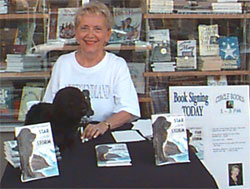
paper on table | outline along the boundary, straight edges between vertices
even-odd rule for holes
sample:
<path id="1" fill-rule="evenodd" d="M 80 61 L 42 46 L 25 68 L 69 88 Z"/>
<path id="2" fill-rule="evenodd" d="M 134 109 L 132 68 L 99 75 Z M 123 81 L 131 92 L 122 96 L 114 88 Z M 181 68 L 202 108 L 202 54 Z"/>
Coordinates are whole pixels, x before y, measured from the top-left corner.
<path id="1" fill-rule="evenodd" d="M 138 121 L 132 123 L 134 126 L 133 125 L 132 130 L 139 130 L 140 132 L 143 136 L 148 138 L 153 136 L 152 126 L 152 122 L 151 119 L 141 119 L 137 120 Z"/>
<path id="2" fill-rule="evenodd" d="M 129 142 L 142 141 L 146 139 L 142 137 L 137 131 L 133 130 L 126 130 L 122 131 L 114 131 L 113 130 L 112 135 L 116 142 Z"/>

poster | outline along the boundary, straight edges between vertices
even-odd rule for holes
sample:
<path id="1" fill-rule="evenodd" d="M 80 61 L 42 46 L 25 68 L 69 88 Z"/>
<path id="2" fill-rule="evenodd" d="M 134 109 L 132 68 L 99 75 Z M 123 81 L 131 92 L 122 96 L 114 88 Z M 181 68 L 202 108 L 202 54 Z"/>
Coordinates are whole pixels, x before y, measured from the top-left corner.
<path id="1" fill-rule="evenodd" d="M 200 159 L 215 179 L 219 188 L 250 188 L 250 133 L 249 90 L 249 86 L 241 85 L 242 86 L 235 85 L 231 86 L 196 86 L 174 87 L 170 87 L 170 113 L 183 114 L 186 119 L 186 128 L 196 132 L 201 140 L 192 143 L 195 149 L 200 149 Z"/>

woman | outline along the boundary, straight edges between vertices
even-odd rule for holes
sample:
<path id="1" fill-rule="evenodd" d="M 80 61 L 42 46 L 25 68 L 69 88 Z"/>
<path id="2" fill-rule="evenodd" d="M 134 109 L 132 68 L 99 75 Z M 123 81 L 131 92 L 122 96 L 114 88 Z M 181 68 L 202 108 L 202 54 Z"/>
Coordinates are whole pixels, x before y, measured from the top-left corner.
<path id="1" fill-rule="evenodd" d="M 82 139 L 88 139 L 95 138 L 100 135 L 104 134 L 107 130 L 116 128 L 121 126 L 140 116 L 140 112 L 137 94 L 134 87 L 126 62 L 123 58 L 117 56 L 104 50 L 105 45 L 108 42 L 111 35 L 112 21 L 112 16 L 108 8 L 103 3 L 97 2 L 90 2 L 78 10 L 75 19 L 75 35 L 76 39 L 80 45 L 80 49 L 74 52 L 60 56 L 55 64 L 53 68 L 52 74 L 45 93 L 44 100 L 46 102 L 52 102 L 55 95 L 58 90 L 67 86 L 72 86 L 77 87 L 82 90 L 87 88 L 90 92 L 91 104 L 95 114 L 91 118 L 92 121 L 98 121 L 98 124 L 88 124 L 82 135 Z"/>
<path id="2" fill-rule="evenodd" d="M 229 184 L 230 186 L 237 185 L 242 185 L 242 181 L 240 175 L 240 167 L 237 165 L 233 165 L 230 170 L 230 175 Z"/>

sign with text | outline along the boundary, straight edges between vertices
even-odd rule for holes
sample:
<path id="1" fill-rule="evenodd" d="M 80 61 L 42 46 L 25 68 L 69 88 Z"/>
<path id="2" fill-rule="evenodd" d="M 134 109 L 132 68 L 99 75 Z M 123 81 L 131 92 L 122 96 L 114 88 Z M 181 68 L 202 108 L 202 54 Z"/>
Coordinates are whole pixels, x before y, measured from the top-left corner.
<path id="1" fill-rule="evenodd" d="M 186 126 L 190 133 L 190 146 L 201 160 L 206 167 L 214 177 L 220 189 L 221 188 L 250 188 L 250 168 L 250 122 L 249 99 L 249 86 L 241 85 L 242 86 L 235 85 L 231 86 L 196 86 L 174 87 L 170 87 L 170 114 L 183 114 L 186 119 Z"/>

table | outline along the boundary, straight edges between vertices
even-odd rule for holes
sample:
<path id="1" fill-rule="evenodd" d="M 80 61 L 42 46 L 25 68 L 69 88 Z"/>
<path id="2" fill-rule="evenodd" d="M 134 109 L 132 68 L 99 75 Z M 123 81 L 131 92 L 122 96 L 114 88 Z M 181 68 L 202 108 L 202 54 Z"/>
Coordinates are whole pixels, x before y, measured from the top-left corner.
<path id="1" fill-rule="evenodd" d="M 89 141 L 90 142 L 82 143 L 78 139 L 72 149 L 68 149 L 62 153 L 63 157 L 59 162 L 60 175 L 58 176 L 22 183 L 20 180 L 20 170 L 14 168 L 8 164 L 2 179 L 1 188 L 69 188 L 74 188 L 78 187 L 85 188 L 134 188 L 138 187 L 143 188 L 155 188 L 159 187 L 164 188 L 218 188 L 214 179 L 196 156 L 190 151 L 190 163 L 184 163 L 159 166 L 155 166 L 153 145 L 152 141 L 148 140 L 140 142 L 131 142 L 127 143 L 132 162 L 132 166 L 124 167 L 96 167 L 96 156 L 94 148 L 96 144 L 100 144 L 115 143 L 110 132 L 109 132 L 97 138 Z"/>

